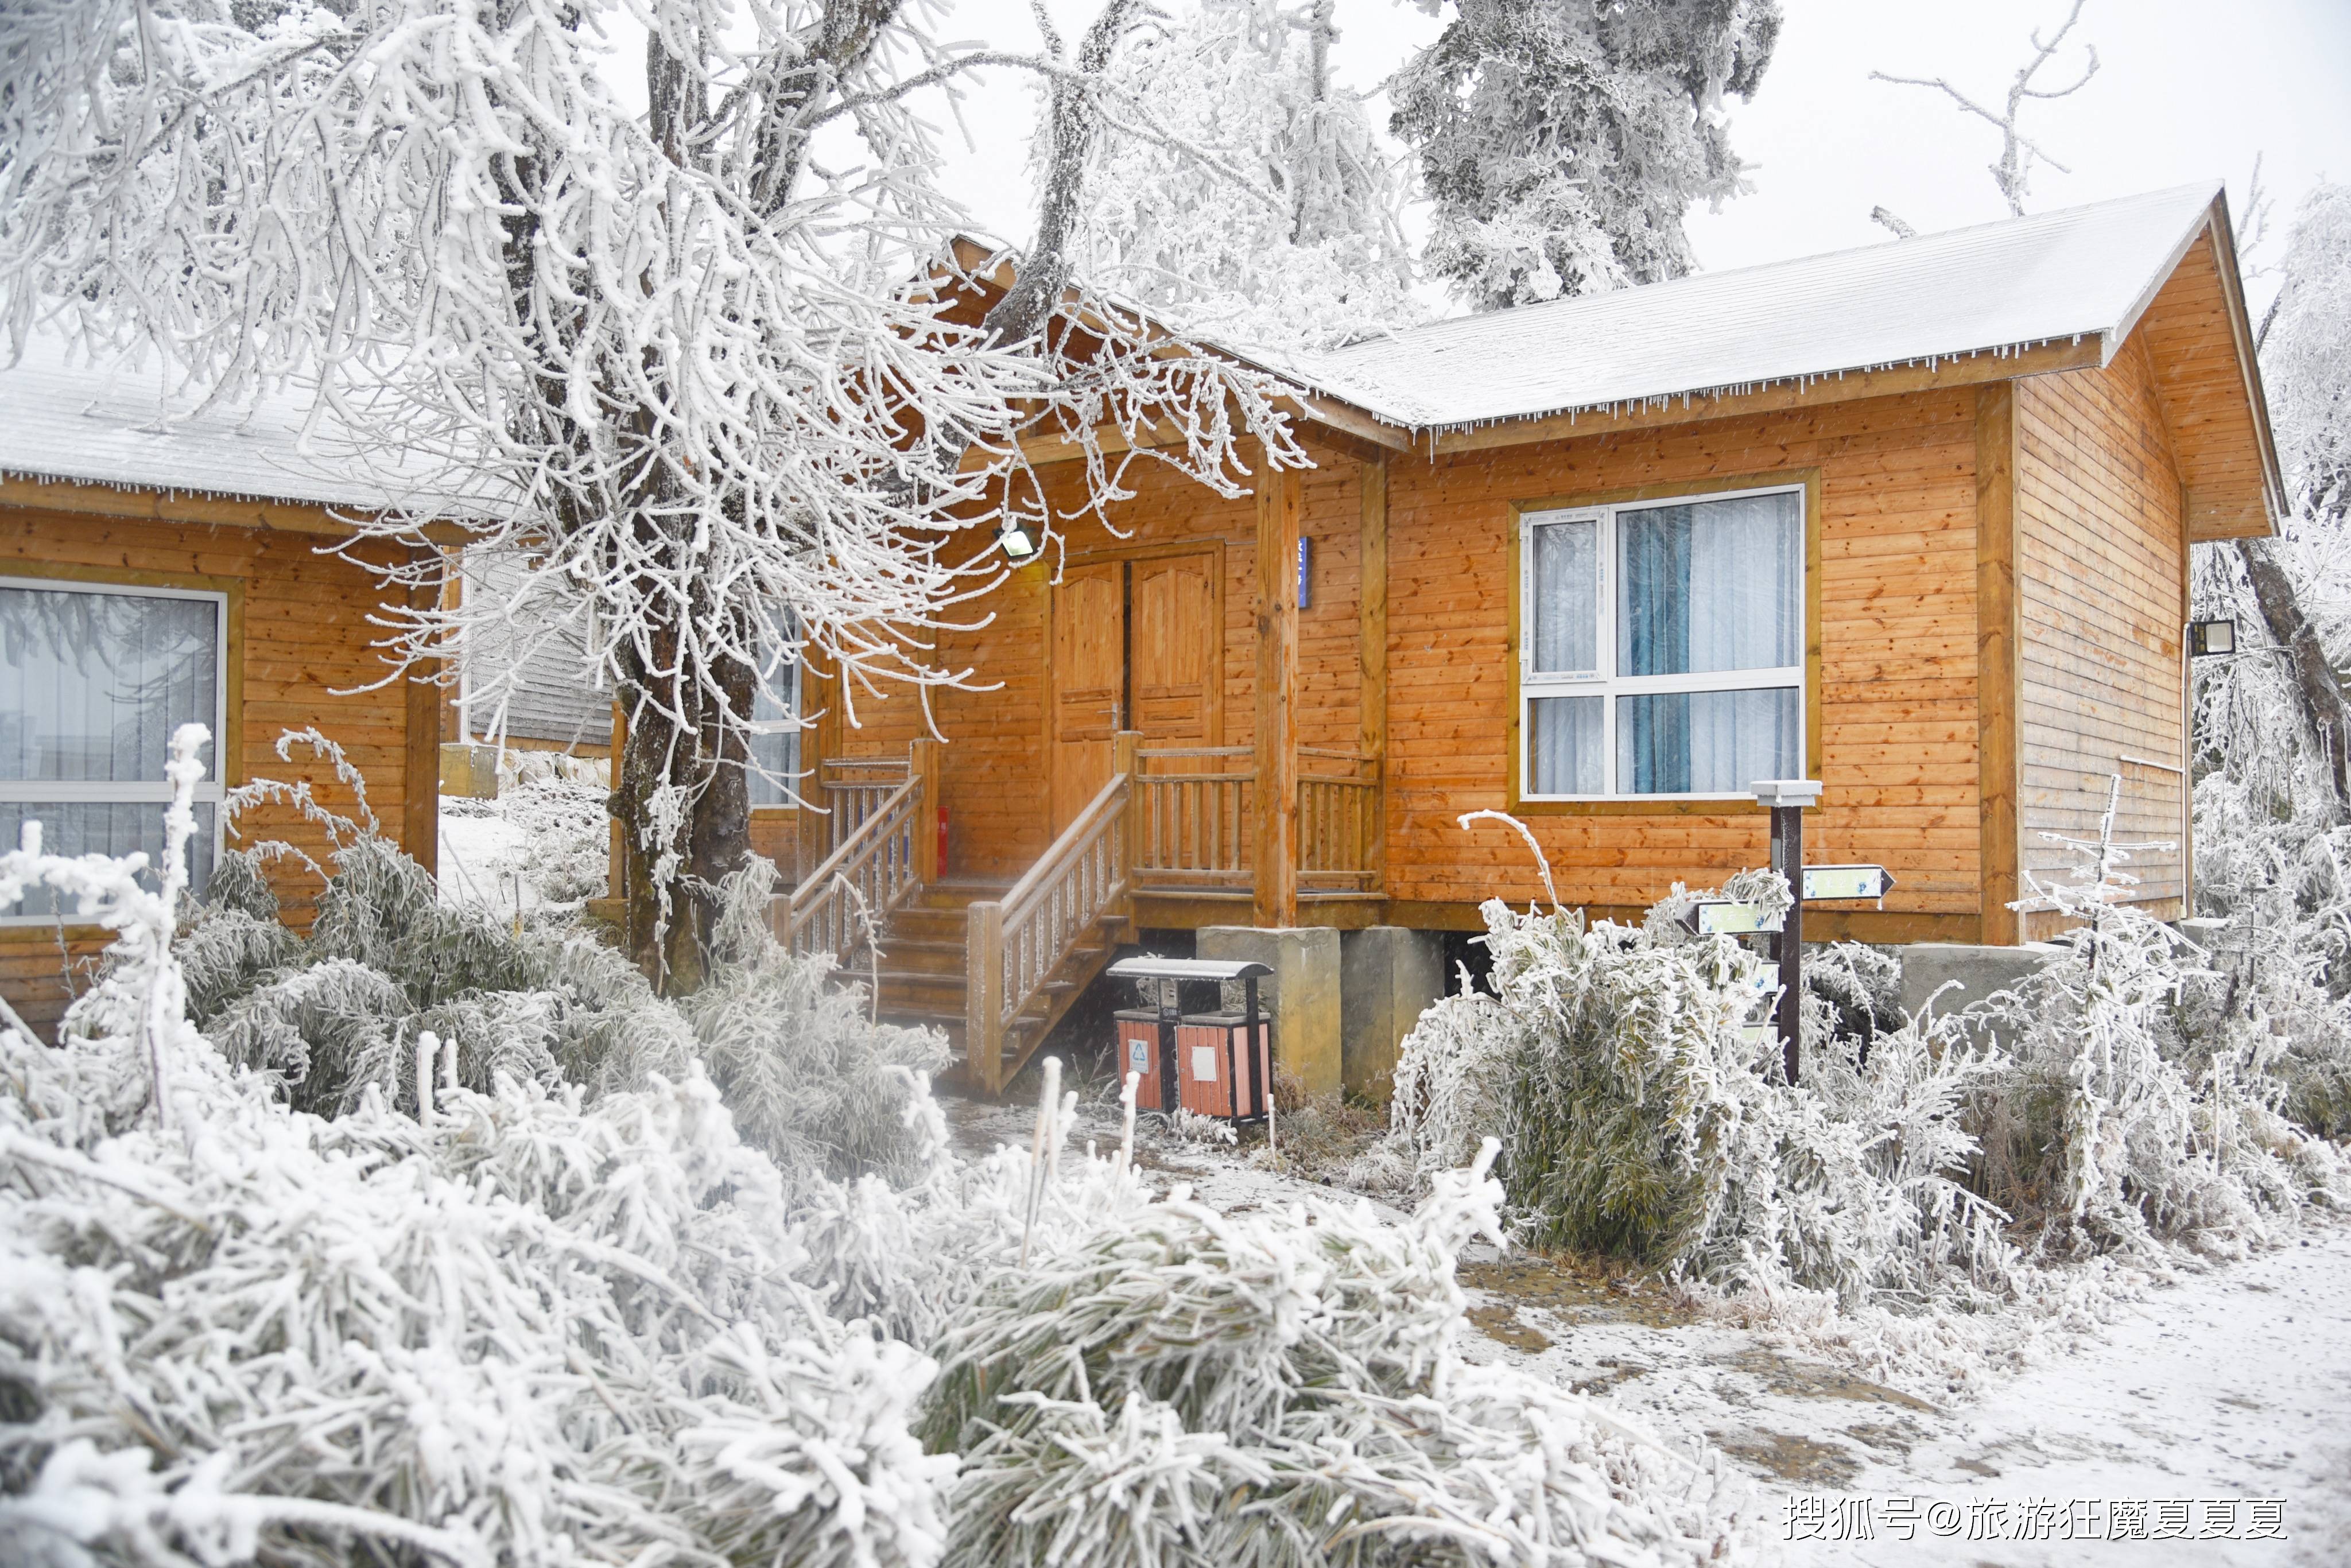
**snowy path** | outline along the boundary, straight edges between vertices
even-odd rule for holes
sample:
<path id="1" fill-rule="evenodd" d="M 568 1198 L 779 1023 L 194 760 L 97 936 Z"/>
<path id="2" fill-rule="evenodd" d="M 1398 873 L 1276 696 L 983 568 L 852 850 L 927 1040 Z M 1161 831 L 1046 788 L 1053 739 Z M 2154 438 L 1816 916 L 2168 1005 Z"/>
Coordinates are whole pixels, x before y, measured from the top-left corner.
<path id="1" fill-rule="evenodd" d="M 2137 1539 L 2043 1544 L 1927 1538 L 1821 1546 L 1807 1541 L 1790 1548 L 1791 1563 L 1858 1568 L 1896 1564 L 2126 1564 L 2132 1568 L 2351 1564 L 2351 1227 L 2315 1230 L 2305 1242 L 2153 1292 L 2127 1307 L 2097 1346 L 2031 1367 L 1903 1454 L 1875 1456 L 1849 1483 L 1854 1495 L 1910 1494 L 1966 1503 L 1981 1499 L 2282 1499 L 2284 1541 Z"/>
<path id="2" fill-rule="evenodd" d="M 1473 1249 L 1461 1271 L 1479 1333 L 1463 1348 L 1472 1359 L 1511 1359 L 1588 1395 L 1685 1450 L 1711 1444 L 1755 1480 L 1767 1560 L 1803 1568 L 2351 1568 L 2351 1225 L 2321 1225 L 2302 1243 L 2110 1303 L 2110 1320 L 2079 1337 L 2053 1330 L 2027 1364 L 1972 1400 L 1896 1390 L 1786 1347 L 1785 1335 L 1699 1317 L 1656 1289 L 1632 1288 L 1588 1270 Z M 2015 1540 L 2024 1504 L 2126 1501 L 2236 1499 L 2236 1539 L 2154 1539 L 2168 1522 L 2148 1507 L 2146 1539 Z M 1306 1195 L 1343 1199 L 1350 1196 L 1247 1166 L 1220 1152 L 1159 1145 L 1143 1152 L 1145 1167 L 1228 1211 L 1276 1206 Z M 1034 1108 L 946 1102 L 967 1151 L 1028 1137 Z M 1875 1540 L 1784 1539 L 1791 1499 L 1830 1536 L 1868 1499 Z M 2247 1540 L 2254 1499 L 2281 1500 L 2282 1540 Z M 1116 1120 L 1092 1105 L 1081 1110 L 1077 1141 L 1116 1142 Z M 1917 1523 L 1906 1542 L 1884 1513 L 1887 1498 L 1917 1499 Z M 1928 1514 L 1940 1501 L 1955 1506 L 1956 1534 L 1934 1534 Z M 2199 1507 L 2186 1521 L 2191 1537 L 2206 1523 Z"/>

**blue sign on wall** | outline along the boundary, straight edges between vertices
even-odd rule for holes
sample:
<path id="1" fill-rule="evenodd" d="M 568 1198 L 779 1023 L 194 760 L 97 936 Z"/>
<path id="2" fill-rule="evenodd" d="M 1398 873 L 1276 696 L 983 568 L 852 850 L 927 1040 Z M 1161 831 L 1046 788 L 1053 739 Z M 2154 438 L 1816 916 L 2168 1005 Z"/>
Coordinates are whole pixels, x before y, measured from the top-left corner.
<path id="1" fill-rule="evenodd" d="M 1297 605 L 1301 610 L 1311 607 L 1311 540 L 1302 535 L 1298 541 L 1297 570 Z"/>

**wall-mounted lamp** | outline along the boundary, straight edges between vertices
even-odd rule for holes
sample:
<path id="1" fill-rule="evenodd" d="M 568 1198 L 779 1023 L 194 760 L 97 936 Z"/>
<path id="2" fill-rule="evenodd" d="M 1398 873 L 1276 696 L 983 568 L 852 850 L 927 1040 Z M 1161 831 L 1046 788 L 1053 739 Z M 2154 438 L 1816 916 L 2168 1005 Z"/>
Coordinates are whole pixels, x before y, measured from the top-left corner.
<path id="1" fill-rule="evenodd" d="M 2229 655 L 2236 653 L 2235 626 L 2231 618 L 2191 622 L 2189 628 L 2189 650 L 2191 656 Z"/>
<path id="2" fill-rule="evenodd" d="M 998 542 L 1006 558 L 1012 562 L 1024 561 L 1036 554 L 1037 546 L 1031 536 L 1019 521 L 1008 518 L 1000 524 Z"/>

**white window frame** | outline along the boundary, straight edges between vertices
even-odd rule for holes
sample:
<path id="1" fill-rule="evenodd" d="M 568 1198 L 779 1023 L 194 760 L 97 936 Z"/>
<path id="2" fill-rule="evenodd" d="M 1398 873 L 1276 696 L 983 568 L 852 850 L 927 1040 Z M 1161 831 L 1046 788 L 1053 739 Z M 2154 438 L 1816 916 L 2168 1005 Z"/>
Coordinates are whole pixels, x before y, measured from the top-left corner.
<path id="1" fill-rule="evenodd" d="M 1614 674 L 1617 656 L 1615 570 L 1618 518 L 1625 513 L 1781 494 L 1798 496 L 1800 526 L 1809 528 L 1807 486 L 1799 482 L 1674 496 L 1603 505 L 1531 509 L 1520 514 L 1517 747 L 1518 796 L 1524 802 L 1656 802 L 1753 800 L 1747 789 L 1716 792 L 1630 793 L 1617 788 L 1617 708 L 1619 697 L 1659 694 L 1794 688 L 1796 693 L 1796 744 L 1800 769 L 1809 754 L 1807 670 L 1802 651 L 1809 646 L 1809 542 L 1800 540 L 1796 590 L 1800 659 L 1796 665 L 1692 674 L 1624 676 Z M 1536 531 L 1542 527 L 1586 522 L 1596 525 L 1595 671 L 1586 674 L 1538 673 L 1533 669 L 1537 606 L 1533 570 Z M 1540 698 L 1599 696 L 1603 705 L 1601 753 L 1604 790 L 1597 794 L 1536 793 L 1531 784 L 1532 703 Z"/>
<path id="2" fill-rule="evenodd" d="M 795 736 L 791 770 L 782 777 L 791 780 L 807 777 L 803 745 L 796 738 L 810 733 L 801 717 L 804 711 L 803 671 L 805 659 L 795 659 L 789 664 L 789 717 L 770 720 L 747 719 L 744 727 L 753 737 L 783 734 Z M 790 800 L 754 804 L 750 809 L 753 812 L 789 812 L 799 809 Z M 755 789 L 763 779 L 755 762 L 751 770 L 751 784 Z M 796 789 L 797 785 L 787 784 L 786 789 Z"/>
<path id="3" fill-rule="evenodd" d="M 183 589 L 87 580 L 0 576 L 0 589 L 56 591 L 208 601 L 214 606 L 216 662 L 212 734 L 212 767 L 193 791 L 194 802 L 220 806 L 226 794 L 221 773 L 227 749 L 228 678 L 231 658 L 228 594 L 221 591 Z M 156 805 L 159 811 L 173 798 L 169 780 L 26 780 L 0 779 L 0 804 L 19 805 L 100 803 Z M 18 914 L 13 906 L 0 913 L 0 927 L 55 925 L 60 915 Z M 224 812 L 213 811 L 212 846 L 215 866 L 223 851 L 225 830 Z"/>

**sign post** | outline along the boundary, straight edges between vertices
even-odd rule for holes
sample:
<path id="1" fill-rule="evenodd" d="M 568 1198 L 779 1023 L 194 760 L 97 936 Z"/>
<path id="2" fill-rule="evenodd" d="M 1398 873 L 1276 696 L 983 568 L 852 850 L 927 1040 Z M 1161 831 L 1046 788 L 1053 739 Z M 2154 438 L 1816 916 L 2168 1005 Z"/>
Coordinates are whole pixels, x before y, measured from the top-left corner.
<path id="1" fill-rule="evenodd" d="M 1759 780 L 1752 786 L 1757 800 L 1771 809 L 1771 866 L 1787 880 L 1792 895 L 1791 904 L 1778 932 L 1772 937 L 1773 956 L 1778 963 L 1781 989 L 1775 1013 L 1787 1082 L 1792 1085 L 1799 1081 L 1801 1049 L 1803 869 L 1802 817 L 1803 810 L 1817 803 L 1823 788 L 1819 781 L 1799 780 Z"/>

